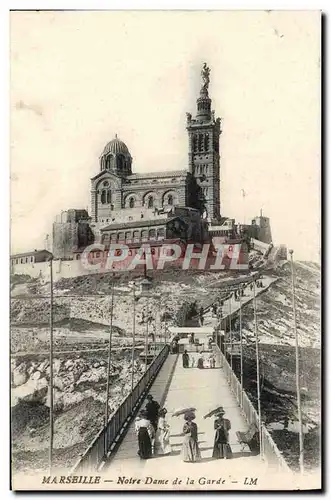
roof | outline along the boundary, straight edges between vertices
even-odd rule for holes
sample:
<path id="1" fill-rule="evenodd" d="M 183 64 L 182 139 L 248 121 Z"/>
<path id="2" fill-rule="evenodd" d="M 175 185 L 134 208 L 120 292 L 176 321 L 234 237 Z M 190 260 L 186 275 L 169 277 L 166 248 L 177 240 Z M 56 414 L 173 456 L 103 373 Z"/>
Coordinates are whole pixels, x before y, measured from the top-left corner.
<path id="1" fill-rule="evenodd" d="M 51 252 L 48 251 L 44 249 L 40 250 L 36 250 L 22 253 L 16 254 L 11 255 L 11 258 L 17 258 L 31 256 L 36 255 L 42 253 L 46 253 L 50 255 L 52 255 Z"/>
<path id="2" fill-rule="evenodd" d="M 187 176 L 189 170 L 183 169 L 184 170 L 168 171 L 157 171 L 145 173 L 133 173 L 129 175 L 125 176 L 126 181 L 133 181 L 143 179 L 167 178 L 175 178 L 183 176 Z M 94 180 L 99 177 L 106 173 L 116 177 L 121 178 L 122 177 L 113 171 L 102 170 L 90 179 Z M 123 187 L 130 187 L 130 183 L 125 183 Z M 103 155 L 108 153 L 103 152 L 102 156 Z"/>
<path id="3" fill-rule="evenodd" d="M 185 243 L 186 242 L 179 238 L 175 239 L 169 239 L 155 240 L 151 240 L 144 242 L 134 242 L 130 243 L 126 242 L 125 245 L 126 246 L 130 249 L 142 248 L 142 246 L 153 247 L 153 248 L 158 247 L 174 244 L 182 243 L 184 245 Z M 117 242 L 113 244 L 111 243 L 105 245 L 105 250 L 109 249 L 112 245 L 115 247 L 117 246 Z M 98 249 L 95 250 L 98 251 Z"/>
<path id="4" fill-rule="evenodd" d="M 157 171 L 145 173 L 134 173 L 128 176 L 127 177 L 128 180 L 134 180 L 153 178 L 157 177 L 161 178 L 170 177 L 179 177 L 185 175 L 185 177 L 188 173 L 188 170 L 184 169 L 183 170 L 165 171 Z"/>
<path id="5" fill-rule="evenodd" d="M 180 333 L 187 334 L 193 333 L 202 334 L 211 334 L 215 331 L 213 327 L 170 327 L 168 328 L 171 333 Z"/>
<path id="6" fill-rule="evenodd" d="M 125 229 L 129 229 L 139 227 L 147 227 L 159 225 L 164 225 L 169 223 L 169 222 L 180 218 L 178 217 L 174 217 L 172 218 L 154 219 L 145 220 L 143 219 L 135 221 L 131 221 L 127 223 L 112 224 L 104 228 L 100 229 L 101 232 L 106 231 L 118 230 Z"/>
<path id="7" fill-rule="evenodd" d="M 125 143 L 118 138 L 115 134 L 115 138 L 106 144 L 103 151 L 101 156 L 107 155 L 111 153 L 115 155 L 120 154 L 122 154 L 126 156 L 130 156 L 130 154 L 128 148 Z"/>

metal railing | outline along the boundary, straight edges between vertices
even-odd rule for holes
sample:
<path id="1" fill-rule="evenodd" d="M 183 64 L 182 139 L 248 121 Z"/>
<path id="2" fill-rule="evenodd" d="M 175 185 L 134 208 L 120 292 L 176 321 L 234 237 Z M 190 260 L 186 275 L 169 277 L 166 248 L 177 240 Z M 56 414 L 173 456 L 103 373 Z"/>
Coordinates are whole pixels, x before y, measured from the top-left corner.
<path id="1" fill-rule="evenodd" d="M 220 364 L 224 371 L 230 387 L 236 398 L 249 425 L 255 424 L 257 429 L 259 428 L 259 419 L 258 414 L 246 393 L 241 386 L 240 382 L 231 368 L 220 348 L 216 344 L 215 348 L 220 360 Z M 265 426 L 262 424 L 262 441 L 260 444 L 260 449 L 261 455 L 270 465 L 283 472 L 290 472 L 291 470 Z"/>
<path id="2" fill-rule="evenodd" d="M 117 443 L 124 432 L 127 428 L 135 411 L 140 405 L 155 378 L 162 366 L 169 353 L 169 346 L 165 345 L 158 355 L 149 366 L 132 391 L 124 400 L 108 422 L 108 425 L 101 429 L 101 430 L 82 456 L 79 459 L 73 467 L 72 472 L 76 473 L 80 471 L 87 470 L 96 471 L 100 465 L 105 459 L 108 453 Z"/>

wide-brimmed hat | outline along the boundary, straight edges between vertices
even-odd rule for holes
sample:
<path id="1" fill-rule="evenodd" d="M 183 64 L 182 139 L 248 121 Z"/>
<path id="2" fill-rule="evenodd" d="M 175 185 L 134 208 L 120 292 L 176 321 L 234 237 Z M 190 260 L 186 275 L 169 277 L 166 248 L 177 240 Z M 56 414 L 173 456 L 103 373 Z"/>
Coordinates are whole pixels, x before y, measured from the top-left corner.
<path id="1" fill-rule="evenodd" d="M 224 409 L 221 409 L 219 410 L 215 413 L 216 418 L 217 417 L 225 415 L 225 413 Z"/>
<path id="2" fill-rule="evenodd" d="M 184 414 L 184 420 L 189 421 L 191 421 L 195 419 L 196 417 L 194 412 L 193 411 L 189 411 Z"/>

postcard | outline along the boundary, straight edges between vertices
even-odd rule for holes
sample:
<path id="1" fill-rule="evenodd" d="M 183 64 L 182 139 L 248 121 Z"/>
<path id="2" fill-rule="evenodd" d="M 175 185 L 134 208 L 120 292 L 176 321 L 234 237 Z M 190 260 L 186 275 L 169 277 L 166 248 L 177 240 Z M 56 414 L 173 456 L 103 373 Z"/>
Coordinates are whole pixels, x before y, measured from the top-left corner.
<path id="1" fill-rule="evenodd" d="M 13 490 L 68 491 L 260 491 L 321 490 L 321 280 L 320 257 L 321 93 L 321 12 L 317 11 L 12 11 L 10 16 L 11 102 L 11 244 L 10 267 L 11 453 L 11 486 Z"/>

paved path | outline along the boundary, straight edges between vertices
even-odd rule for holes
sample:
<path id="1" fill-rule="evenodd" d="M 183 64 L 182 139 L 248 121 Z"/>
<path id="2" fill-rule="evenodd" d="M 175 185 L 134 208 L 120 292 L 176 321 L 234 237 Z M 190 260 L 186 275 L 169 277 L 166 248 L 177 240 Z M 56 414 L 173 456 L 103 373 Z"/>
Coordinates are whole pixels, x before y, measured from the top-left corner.
<path id="1" fill-rule="evenodd" d="M 223 320 L 231 315 L 231 317 L 235 316 L 238 312 L 240 307 L 240 302 L 234 298 L 234 294 L 232 294 L 232 297 L 228 299 L 223 302 L 222 313 L 222 318 Z M 256 296 L 260 295 L 260 294 L 265 292 L 278 279 L 267 275 L 261 280 L 263 283 L 263 288 L 256 288 Z M 218 322 L 216 317 L 212 312 L 211 308 L 205 313 L 203 326 L 215 326 Z M 253 290 L 251 290 L 249 284 L 244 288 L 244 295 L 241 299 L 242 308 L 253 300 Z"/>
<path id="2" fill-rule="evenodd" d="M 187 478 L 193 475 L 205 476 L 217 478 L 226 476 L 228 481 L 242 481 L 245 476 L 249 476 L 262 467 L 259 456 L 252 456 L 248 450 L 243 452 L 236 438 L 236 430 L 247 431 L 247 424 L 235 399 L 229 388 L 222 368 L 200 370 L 196 368 L 183 369 L 181 357 L 179 355 L 164 403 L 168 411 L 168 421 L 171 426 L 171 436 L 172 454 L 168 456 L 159 456 L 146 461 L 140 460 L 137 455 L 137 441 L 132 423 L 128 432 L 114 457 L 102 469 L 102 476 L 110 479 L 109 488 L 131 488 L 127 486 L 117 484 L 118 478 L 124 476 L 129 477 L 144 478 L 148 476 L 158 478 L 166 477 L 172 480 L 177 477 Z M 184 406 L 196 406 L 196 421 L 199 433 L 199 442 L 202 458 L 200 463 L 188 464 L 181 461 L 183 417 L 171 417 L 172 412 Z M 213 419 L 202 419 L 206 413 L 219 405 L 223 406 L 232 426 L 230 433 L 230 444 L 234 455 L 232 460 L 213 460 L 212 455 L 214 435 Z M 157 378 L 151 391 L 157 397 L 161 387 L 165 382 L 166 368 Z M 169 355 L 167 362 L 175 356 Z M 233 487 L 239 485 L 233 482 Z"/>

